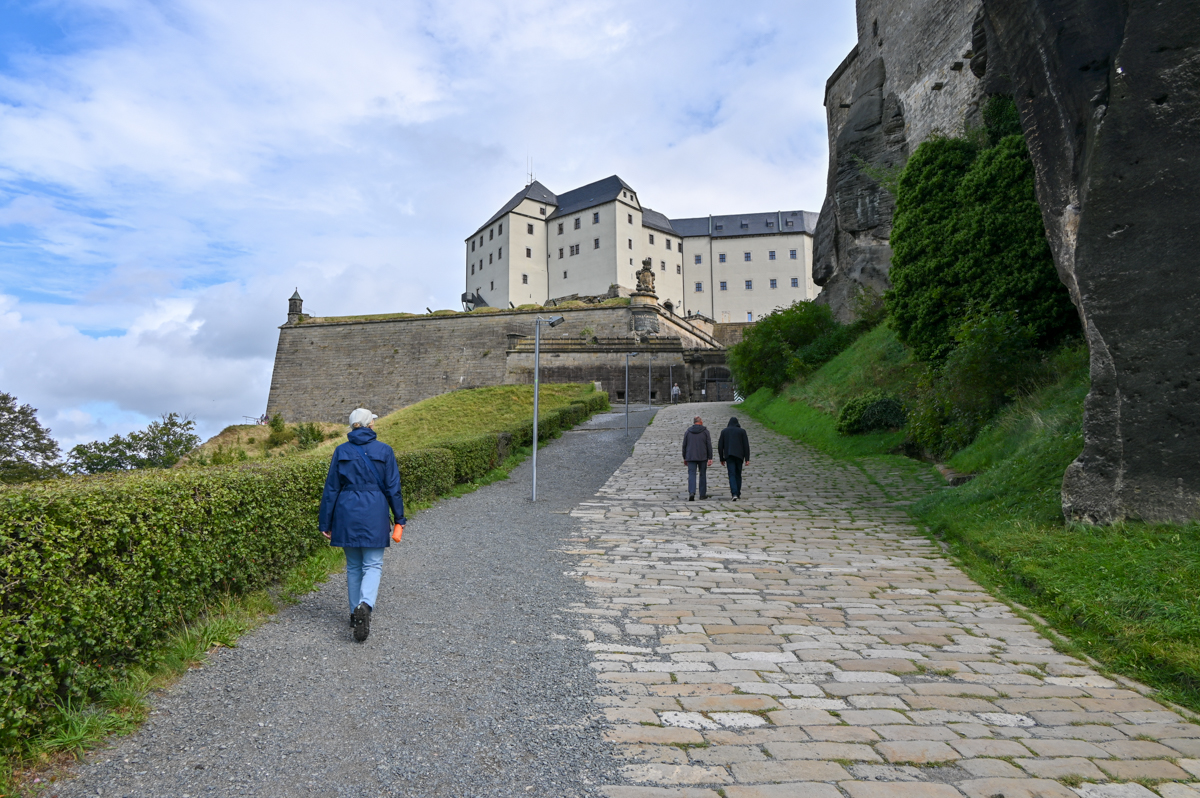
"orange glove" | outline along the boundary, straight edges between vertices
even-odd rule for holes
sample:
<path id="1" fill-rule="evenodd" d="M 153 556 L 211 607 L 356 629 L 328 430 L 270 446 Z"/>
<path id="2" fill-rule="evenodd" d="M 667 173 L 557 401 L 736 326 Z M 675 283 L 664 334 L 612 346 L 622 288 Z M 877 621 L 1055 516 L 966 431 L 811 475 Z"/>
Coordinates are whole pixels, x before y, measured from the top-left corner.
<path id="1" fill-rule="evenodd" d="M 400 524 L 396 524 L 393 531 L 392 536 L 392 540 L 397 543 L 401 542 L 404 526 Z"/>

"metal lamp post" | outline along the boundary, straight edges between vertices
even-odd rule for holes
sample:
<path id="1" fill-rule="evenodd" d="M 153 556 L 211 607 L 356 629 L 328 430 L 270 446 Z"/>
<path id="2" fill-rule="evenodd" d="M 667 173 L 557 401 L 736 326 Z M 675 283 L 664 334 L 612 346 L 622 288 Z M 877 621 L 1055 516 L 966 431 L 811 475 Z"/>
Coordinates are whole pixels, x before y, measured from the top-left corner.
<path id="1" fill-rule="evenodd" d="M 564 321 L 564 317 L 558 316 L 543 320 L 540 316 L 535 321 L 535 356 L 534 379 L 533 426 L 532 444 L 533 448 L 532 457 L 532 490 L 531 501 L 536 502 L 538 432 L 539 395 L 540 381 L 540 325 L 545 324 L 551 327 L 556 327 Z"/>
<path id="2" fill-rule="evenodd" d="M 626 353 L 625 376 L 625 389 L 624 394 L 625 398 L 626 436 L 628 436 L 629 432 L 629 361 L 630 357 L 634 357 L 638 356 L 638 352 Z"/>
<path id="3" fill-rule="evenodd" d="M 647 388 L 648 404 L 651 408 L 653 406 L 652 395 L 652 362 L 653 354 L 648 352 L 647 366 L 648 368 L 648 386 Z"/>

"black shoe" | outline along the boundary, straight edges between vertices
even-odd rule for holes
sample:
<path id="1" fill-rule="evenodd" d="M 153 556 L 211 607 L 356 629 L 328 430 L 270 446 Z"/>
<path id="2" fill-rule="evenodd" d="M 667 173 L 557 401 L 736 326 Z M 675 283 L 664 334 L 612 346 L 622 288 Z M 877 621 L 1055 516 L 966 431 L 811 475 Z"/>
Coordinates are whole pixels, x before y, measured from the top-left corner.
<path id="1" fill-rule="evenodd" d="M 700 497 L 701 500 L 706 500 L 710 497 L 706 494 L 701 494 Z"/>
<path id="2" fill-rule="evenodd" d="M 732 501 L 736 501 L 738 500 L 738 496 L 737 495 L 733 495 L 732 497 Z"/>
<path id="3" fill-rule="evenodd" d="M 372 610 L 373 609 L 364 602 L 358 605 L 353 614 L 354 630 L 353 634 L 354 638 L 357 642 L 363 642 L 368 638 L 370 631 L 370 621 Z"/>
<path id="4" fill-rule="evenodd" d="M 695 501 L 695 495 L 693 494 L 689 494 L 688 501 Z"/>

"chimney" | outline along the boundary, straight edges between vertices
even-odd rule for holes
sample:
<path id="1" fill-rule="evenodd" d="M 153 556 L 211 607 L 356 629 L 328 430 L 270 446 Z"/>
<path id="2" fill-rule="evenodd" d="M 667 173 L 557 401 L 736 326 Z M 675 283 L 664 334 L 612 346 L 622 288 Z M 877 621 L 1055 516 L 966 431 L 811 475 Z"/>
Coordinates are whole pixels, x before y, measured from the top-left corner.
<path id="1" fill-rule="evenodd" d="M 288 306 L 288 318 L 287 323 L 291 324 L 295 324 L 299 323 L 303 315 L 302 308 L 303 301 L 298 292 L 298 287 L 289 299 Z"/>

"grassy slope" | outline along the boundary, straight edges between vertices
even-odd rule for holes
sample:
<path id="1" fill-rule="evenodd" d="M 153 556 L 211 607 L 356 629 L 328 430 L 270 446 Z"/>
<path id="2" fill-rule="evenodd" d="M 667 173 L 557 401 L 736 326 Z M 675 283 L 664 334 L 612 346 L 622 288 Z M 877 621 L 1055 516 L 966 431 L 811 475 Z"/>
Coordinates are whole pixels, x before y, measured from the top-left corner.
<path id="1" fill-rule="evenodd" d="M 913 508 L 918 519 L 949 545 L 972 577 L 1001 595 L 1028 606 L 1085 653 L 1112 670 L 1156 687 L 1169 699 L 1200 711 L 1200 524 L 1170 525 L 1125 524 L 1104 528 L 1063 524 L 1059 492 L 1063 471 L 1082 449 L 1082 406 L 1088 383 L 1085 351 L 1060 353 L 1055 362 L 1056 379 L 1007 409 L 972 445 L 955 454 L 949 463 L 955 470 L 980 474 L 973 482 L 927 496 Z M 843 438 L 834 432 L 832 412 L 849 396 L 877 386 L 905 395 L 911 386 L 912 370 L 889 329 L 877 328 L 799 386 L 790 386 L 776 398 L 758 393 L 746 402 L 746 410 L 778 430 L 840 458 L 885 456 L 900 440 L 898 432 Z"/>

